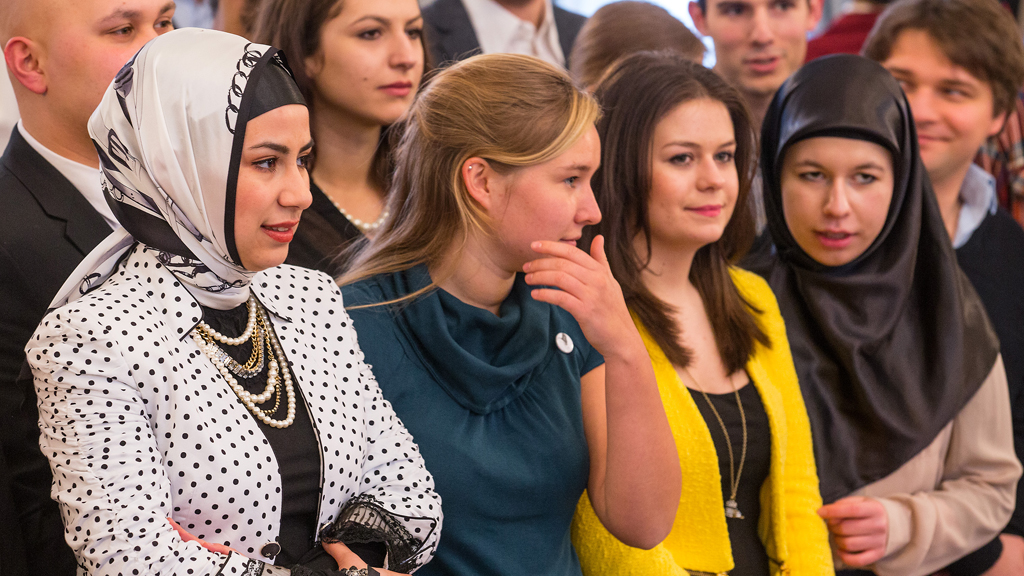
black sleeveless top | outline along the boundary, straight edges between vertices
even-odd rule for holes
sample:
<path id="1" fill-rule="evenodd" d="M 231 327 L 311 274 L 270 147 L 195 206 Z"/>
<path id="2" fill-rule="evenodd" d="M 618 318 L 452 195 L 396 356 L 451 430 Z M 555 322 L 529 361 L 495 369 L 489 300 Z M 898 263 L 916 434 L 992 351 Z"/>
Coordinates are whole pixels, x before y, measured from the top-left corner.
<path id="1" fill-rule="evenodd" d="M 270 426 L 252 415 L 271 447 L 280 468 L 282 497 L 280 533 L 276 540 L 282 546 L 274 561 L 274 565 L 290 567 L 312 548 L 317 526 L 317 511 L 320 498 L 320 484 L 321 468 L 318 441 L 298 381 L 292 380 L 296 398 L 295 419 L 291 425 L 282 429 Z M 243 333 L 248 319 L 247 305 L 242 305 L 230 310 L 217 310 L 203 306 L 203 319 L 210 327 L 224 335 L 234 337 Z M 266 386 L 268 360 L 265 356 L 263 370 L 250 380 L 234 375 L 239 384 L 248 392 L 261 393 Z M 251 340 L 237 346 L 218 344 L 228 355 L 241 364 L 248 362 L 253 344 Z M 287 416 L 287 399 L 282 381 L 280 394 L 285 395 L 272 418 L 280 420 Z M 270 409 L 277 396 L 270 399 L 264 406 Z"/>
<path id="2" fill-rule="evenodd" d="M 771 456 L 771 432 L 766 412 L 755 386 L 751 383 L 738 390 L 747 425 L 747 452 L 739 483 L 736 500 L 744 519 L 726 518 L 735 568 L 729 572 L 730 576 L 770 576 L 769 558 L 757 532 L 758 520 L 761 512 L 760 491 L 770 472 Z M 691 394 L 711 434 L 718 458 L 722 483 L 723 502 L 729 499 L 731 493 L 729 453 L 721 425 L 700 391 L 690 390 Z M 728 431 L 734 457 L 734 468 L 738 469 L 743 448 L 743 438 L 742 421 L 734 393 L 708 395 Z"/>

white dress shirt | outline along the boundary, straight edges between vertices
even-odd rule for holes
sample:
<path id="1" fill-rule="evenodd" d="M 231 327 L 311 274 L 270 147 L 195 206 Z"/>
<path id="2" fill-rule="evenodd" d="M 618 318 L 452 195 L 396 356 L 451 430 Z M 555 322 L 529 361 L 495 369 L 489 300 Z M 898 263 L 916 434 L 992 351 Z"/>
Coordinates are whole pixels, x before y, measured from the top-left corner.
<path id="1" fill-rule="evenodd" d="M 85 198 L 104 219 L 113 230 L 120 226 L 106 202 L 102 189 L 100 170 L 63 157 L 47 148 L 32 136 L 23 126 L 23 122 L 19 120 L 17 126 L 20 134 L 32 148 L 63 175 Z"/>
<path id="2" fill-rule="evenodd" d="M 554 8 L 551 0 L 545 0 L 545 12 L 540 27 L 522 20 L 494 0 L 462 0 L 472 24 L 483 53 L 511 53 L 535 56 L 558 67 L 565 67 L 566 60 L 559 39 L 558 31 L 554 21 Z"/>
<path id="3" fill-rule="evenodd" d="M 958 219 L 958 224 L 952 246 L 957 249 L 965 245 L 987 216 L 996 213 L 998 206 L 995 178 L 977 165 L 971 164 L 960 190 L 960 199 L 962 203 Z"/>
<path id="4" fill-rule="evenodd" d="M 5 67 L 0 66 L 0 154 L 6 147 L 11 133 L 20 116 L 17 104 L 9 76 Z"/>

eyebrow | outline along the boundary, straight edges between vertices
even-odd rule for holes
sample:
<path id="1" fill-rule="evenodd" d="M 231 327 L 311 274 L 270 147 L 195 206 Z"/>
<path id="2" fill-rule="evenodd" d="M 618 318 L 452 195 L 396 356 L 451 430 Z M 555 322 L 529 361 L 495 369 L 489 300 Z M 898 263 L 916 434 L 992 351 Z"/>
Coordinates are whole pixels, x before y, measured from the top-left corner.
<path id="1" fill-rule="evenodd" d="M 714 5 L 715 8 L 720 11 L 724 9 L 735 8 L 739 7 L 742 8 L 751 7 L 751 2 L 740 0 L 727 0 L 729 1 L 720 2 Z"/>
<path id="2" fill-rule="evenodd" d="M 684 141 L 672 141 L 665 144 L 664 148 L 675 146 L 690 148 L 703 148 L 700 144 L 694 142 Z M 734 139 L 719 145 L 714 149 L 719 149 L 729 147 L 737 145 Z"/>
<path id="3" fill-rule="evenodd" d="M 873 169 L 883 171 L 886 169 L 884 166 L 874 162 L 866 162 L 852 168 L 856 171 L 868 169 Z M 822 169 L 826 169 L 825 166 L 813 160 L 806 159 L 798 161 L 794 165 L 794 167 L 802 167 L 807 166 Z"/>
<path id="4" fill-rule="evenodd" d="M 263 142 L 249 147 L 250 151 L 261 148 L 266 148 L 281 154 L 288 154 L 290 151 L 290 147 L 272 142 Z M 312 148 L 314 144 L 313 140 L 310 140 L 309 142 L 300 148 L 300 152 L 307 150 Z"/>
<path id="5" fill-rule="evenodd" d="M 947 79 L 949 78 L 940 80 L 939 84 L 943 87 L 948 88 L 957 88 L 972 91 L 976 89 L 976 86 L 973 84 L 962 80 L 954 79 Z"/>
<path id="6" fill-rule="evenodd" d="M 574 164 L 565 168 L 567 171 L 580 172 L 586 172 L 591 170 L 591 166 L 583 164 Z"/>
<path id="7" fill-rule="evenodd" d="M 363 22 L 368 20 L 375 21 L 383 25 L 391 25 L 391 20 L 382 16 L 368 15 L 353 22 L 353 25 L 357 25 Z M 406 21 L 406 25 L 422 20 L 422 15 L 421 15 Z"/>
<path id="8" fill-rule="evenodd" d="M 911 71 L 897 67 L 887 66 L 886 68 L 890 73 L 890 74 L 894 76 L 898 74 L 906 76 L 913 76 L 913 73 Z"/>
<path id="9" fill-rule="evenodd" d="M 119 9 L 99 21 L 100 26 L 114 25 L 112 24 L 125 20 L 135 20 L 141 18 L 142 14 L 142 10 L 132 9 Z M 164 5 L 160 10 L 159 15 L 161 16 L 175 9 L 175 3 L 172 1 Z"/>
<path id="10" fill-rule="evenodd" d="M 950 78 L 942 78 L 938 81 L 942 86 L 947 87 L 962 88 L 972 90 L 976 88 L 976 84 L 955 78 Z M 894 67 L 889 67 L 887 69 L 893 77 L 900 78 L 900 77 L 915 78 L 915 75 L 910 71 L 905 69 Z"/>

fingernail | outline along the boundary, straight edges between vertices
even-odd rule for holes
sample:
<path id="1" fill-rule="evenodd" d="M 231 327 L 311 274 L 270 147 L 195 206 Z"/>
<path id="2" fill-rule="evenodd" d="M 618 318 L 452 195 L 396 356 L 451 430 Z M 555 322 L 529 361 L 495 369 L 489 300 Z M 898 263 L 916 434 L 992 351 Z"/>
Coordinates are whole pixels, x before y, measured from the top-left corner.
<path id="1" fill-rule="evenodd" d="M 531 248 L 535 249 L 539 249 L 541 247 L 542 243 L 540 241 L 536 241 L 531 244 Z"/>
<path id="2" fill-rule="evenodd" d="M 524 272 L 528 272 L 529 271 L 531 266 L 531 262 L 528 262 L 523 265 L 523 270 Z"/>

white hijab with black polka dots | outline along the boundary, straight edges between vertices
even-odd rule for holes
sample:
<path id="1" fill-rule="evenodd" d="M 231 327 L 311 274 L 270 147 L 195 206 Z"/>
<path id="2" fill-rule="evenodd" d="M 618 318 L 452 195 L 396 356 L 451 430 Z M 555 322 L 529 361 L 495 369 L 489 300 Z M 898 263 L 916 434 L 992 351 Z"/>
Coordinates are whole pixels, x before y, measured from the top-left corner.
<path id="1" fill-rule="evenodd" d="M 268 62 L 277 56 L 277 50 L 224 32 L 190 28 L 170 32 L 151 41 L 120 71 L 89 121 L 89 131 L 101 159 L 103 192 L 123 228 L 118 229 L 87 256 L 51 303 L 51 309 L 73 301 L 108 279 L 132 244 L 138 241 L 160 250 L 160 261 L 169 268 L 203 306 L 227 310 L 246 302 L 253 273 L 243 267 L 234 245 L 234 196 L 244 130 L 252 97 L 246 85 L 255 85 Z"/>

